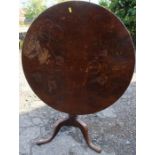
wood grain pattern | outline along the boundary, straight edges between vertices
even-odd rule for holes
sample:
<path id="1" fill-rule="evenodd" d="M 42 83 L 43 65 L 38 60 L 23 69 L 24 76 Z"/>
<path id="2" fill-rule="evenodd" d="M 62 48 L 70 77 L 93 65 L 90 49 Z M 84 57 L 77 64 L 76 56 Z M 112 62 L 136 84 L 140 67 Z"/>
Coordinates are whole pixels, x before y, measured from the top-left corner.
<path id="1" fill-rule="evenodd" d="M 70 1 L 56 5 L 48 9 L 39 16 L 33 23 L 29 29 L 25 39 L 22 54 L 23 69 L 26 77 L 32 89 L 38 96 L 41 99 L 50 106 L 60 111 L 76 115 L 93 113 L 101 110 L 113 104 L 125 91 L 129 84 L 133 73 L 135 60 L 133 43 L 127 30 L 117 17 L 107 10 L 97 5 L 85 2 L 75 1 L 74 2 Z"/>

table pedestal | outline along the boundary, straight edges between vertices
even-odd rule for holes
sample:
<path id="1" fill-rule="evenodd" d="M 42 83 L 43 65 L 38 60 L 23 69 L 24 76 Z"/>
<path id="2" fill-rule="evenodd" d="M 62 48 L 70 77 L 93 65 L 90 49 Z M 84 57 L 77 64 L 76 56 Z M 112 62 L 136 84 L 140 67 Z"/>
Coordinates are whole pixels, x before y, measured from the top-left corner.
<path id="1" fill-rule="evenodd" d="M 62 119 L 56 122 L 54 129 L 54 132 L 46 139 L 38 140 L 40 141 L 36 142 L 37 145 L 41 145 L 49 142 L 53 140 L 58 133 L 61 128 L 61 127 L 66 126 L 71 126 L 78 127 L 81 131 L 83 135 L 86 142 L 90 148 L 99 153 L 101 152 L 101 148 L 97 146 L 94 145 L 91 141 L 88 134 L 88 129 L 87 125 L 83 122 L 81 120 L 77 119 L 77 116 L 75 115 L 69 115 L 69 117 L 67 118 Z"/>

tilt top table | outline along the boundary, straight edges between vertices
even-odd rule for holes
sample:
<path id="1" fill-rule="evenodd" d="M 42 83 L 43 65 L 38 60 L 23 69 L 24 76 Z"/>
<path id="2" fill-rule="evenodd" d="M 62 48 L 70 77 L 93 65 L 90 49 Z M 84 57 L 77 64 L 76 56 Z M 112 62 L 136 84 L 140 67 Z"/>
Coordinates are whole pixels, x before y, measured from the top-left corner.
<path id="1" fill-rule="evenodd" d="M 47 143 L 53 139 L 63 125 L 72 125 L 80 128 L 89 147 L 100 153 L 101 149 L 93 145 L 88 136 L 88 128 L 83 122 L 77 119 L 77 115 L 91 114 L 102 110 L 111 105 L 122 96 L 130 83 L 134 69 L 135 60 L 133 43 L 128 31 L 119 19 L 112 13 L 106 9 L 91 3 L 79 1 L 68 1 L 70 2 L 61 3 L 53 6 L 45 11 L 33 22 L 28 31 L 24 43 L 22 53 L 22 59 L 23 69 L 27 80 L 32 89 L 40 99 L 46 103 L 49 106 L 59 111 L 64 112 L 69 114 L 69 118 L 57 122 L 53 135 L 45 140 L 40 140 L 37 144 Z"/>

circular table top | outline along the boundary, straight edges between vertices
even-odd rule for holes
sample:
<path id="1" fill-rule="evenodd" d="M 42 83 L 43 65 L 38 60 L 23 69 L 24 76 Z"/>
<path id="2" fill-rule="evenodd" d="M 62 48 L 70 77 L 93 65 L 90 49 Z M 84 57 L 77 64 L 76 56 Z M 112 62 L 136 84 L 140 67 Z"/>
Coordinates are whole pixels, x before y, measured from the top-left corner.
<path id="1" fill-rule="evenodd" d="M 127 30 L 120 20 L 111 12 L 97 5 L 91 3 L 79 1 L 71 1 L 69 2 L 61 3 L 50 8 L 44 12 L 33 22 L 28 31 L 23 45 L 22 56 L 23 69 L 27 80 L 32 89 L 37 95 L 42 100 L 48 105 L 60 111 L 72 114 L 88 114 L 100 111 L 113 104 L 116 100 L 120 98 L 129 85 L 133 73 L 135 60 L 134 55 L 134 47 L 130 36 Z"/>

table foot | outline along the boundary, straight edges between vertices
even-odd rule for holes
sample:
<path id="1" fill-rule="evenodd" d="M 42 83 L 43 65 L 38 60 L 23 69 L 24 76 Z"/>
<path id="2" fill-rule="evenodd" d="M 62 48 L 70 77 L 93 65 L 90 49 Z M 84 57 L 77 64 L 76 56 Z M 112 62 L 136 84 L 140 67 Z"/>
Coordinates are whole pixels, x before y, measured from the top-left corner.
<path id="1" fill-rule="evenodd" d="M 80 120 L 78 120 L 76 115 L 69 115 L 69 117 L 64 119 L 62 119 L 56 122 L 53 133 L 51 133 L 47 139 L 42 139 L 36 142 L 37 145 L 40 145 L 45 144 L 53 140 L 63 126 L 72 126 L 76 127 L 80 129 L 87 144 L 90 148 L 99 153 L 101 152 L 101 148 L 93 144 L 89 137 L 88 130 L 88 128 L 86 124 Z"/>

